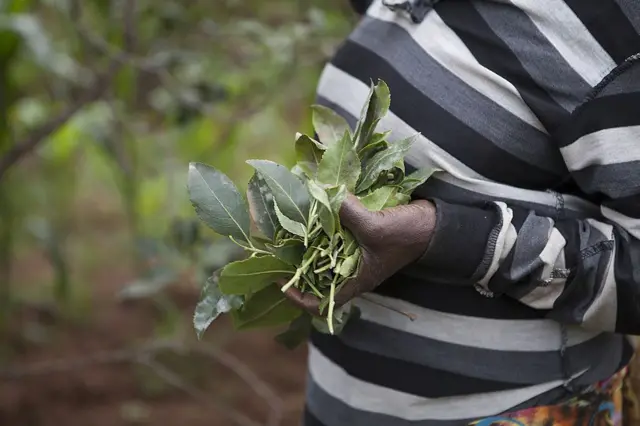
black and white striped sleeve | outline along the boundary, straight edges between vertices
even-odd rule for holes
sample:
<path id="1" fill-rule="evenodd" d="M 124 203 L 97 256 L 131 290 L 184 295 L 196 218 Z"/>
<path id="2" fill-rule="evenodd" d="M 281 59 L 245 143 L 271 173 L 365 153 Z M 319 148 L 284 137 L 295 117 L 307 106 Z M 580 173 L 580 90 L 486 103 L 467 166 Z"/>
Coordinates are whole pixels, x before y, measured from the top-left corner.
<path id="1" fill-rule="evenodd" d="M 533 308 L 543 311 L 549 318 L 591 329 L 640 335 L 640 54 L 619 66 L 597 86 L 593 93 L 572 115 L 559 134 L 560 150 L 573 179 L 584 193 L 599 204 L 600 216 L 592 219 L 545 218 L 528 209 L 498 202 L 482 207 L 461 206 L 434 200 L 438 210 L 438 225 L 430 246 L 420 262 L 430 270 L 439 281 L 454 283 L 474 283 L 479 290 L 488 295 L 512 297 Z"/>

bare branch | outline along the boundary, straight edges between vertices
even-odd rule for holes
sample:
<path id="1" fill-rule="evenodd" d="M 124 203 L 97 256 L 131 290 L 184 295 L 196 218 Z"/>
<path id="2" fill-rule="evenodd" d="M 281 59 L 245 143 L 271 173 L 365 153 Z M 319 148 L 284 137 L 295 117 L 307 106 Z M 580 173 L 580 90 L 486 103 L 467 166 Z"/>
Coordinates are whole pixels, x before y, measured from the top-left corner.
<path id="1" fill-rule="evenodd" d="M 88 104 L 96 101 L 101 98 L 108 88 L 111 80 L 119 68 L 119 64 L 114 61 L 109 67 L 108 71 L 94 81 L 91 87 L 81 94 L 79 98 L 58 115 L 42 125 L 22 140 L 13 145 L 0 159 L 0 181 L 7 170 L 32 151 L 42 142 L 62 126 L 76 113 L 81 109 Z"/>
<path id="2" fill-rule="evenodd" d="M 213 402 L 209 396 L 194 388 L 187 383 L 177 374 L 160 363 L 153 359 L 148 359 L 144 360 L 139 360 L 140 364 L 144 365 L 151 369 L 156 375 L 169 384 L 183 391 L 201 403 L 207 405 L 214 403 L 221 412 L 231 420 L 241 426 L 261 426 L 260 424 L 252 420 L 246 416 L 234 410 L 228 408 L 225 404 Z"/>

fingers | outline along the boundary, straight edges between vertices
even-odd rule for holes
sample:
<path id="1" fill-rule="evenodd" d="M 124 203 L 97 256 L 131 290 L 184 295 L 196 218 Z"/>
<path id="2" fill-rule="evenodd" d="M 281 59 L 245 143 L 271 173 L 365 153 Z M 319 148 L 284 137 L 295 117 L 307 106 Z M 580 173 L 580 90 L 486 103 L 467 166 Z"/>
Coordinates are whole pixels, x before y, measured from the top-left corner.
<path id="1" fill-rule="evenodd" d="M 303 293 L 295 287 L 290 287 L 284 294 L 287 298 L 293 302 L 297 306 L 315 316 L 320 316 L 319 308 L 320 300 L 314 295 L 310 293 Z"/>

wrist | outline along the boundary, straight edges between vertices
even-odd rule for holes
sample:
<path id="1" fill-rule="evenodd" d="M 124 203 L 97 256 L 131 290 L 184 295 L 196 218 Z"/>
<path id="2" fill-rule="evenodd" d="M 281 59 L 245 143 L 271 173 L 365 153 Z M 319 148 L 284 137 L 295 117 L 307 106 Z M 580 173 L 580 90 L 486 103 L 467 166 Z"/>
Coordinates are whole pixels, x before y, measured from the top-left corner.
<path id="1" fill-rule="evenodd" d="M 437 212 L 435 204 L 427 200 L 421 200 L 413 200 L 410 204 L 417 212 L 415 215 L 413 223 L 416 225 L 412 228 L 413 236 L 410 240 L 414 242 L 415 248 L 415 256 L 412 260 L 412 262 L 417 260 L 422 257 L 429 247 L 433 238 L 435 232 L 437 221 Z"/>

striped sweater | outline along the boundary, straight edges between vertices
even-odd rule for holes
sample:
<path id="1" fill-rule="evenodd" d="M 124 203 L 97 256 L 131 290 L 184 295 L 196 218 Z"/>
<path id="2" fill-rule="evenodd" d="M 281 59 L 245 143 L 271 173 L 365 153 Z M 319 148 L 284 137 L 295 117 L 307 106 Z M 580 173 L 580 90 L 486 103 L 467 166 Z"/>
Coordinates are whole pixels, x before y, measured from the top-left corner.
<path id="1" fill-rule="evenodd" d="M 313 333 L 309 347 L 309 373 L 304 426 L 416 426 L 465 424 L 471 420 L 520 408 L 558 402 L 591 384 L 608 377 L 628 363 L 632 349 L 624 334 L 640 334 L 640 54 L 640 2 L 636 0 L 446 0 L 417 3 L 425 13 L 414 17 L 374 0 L 359 24 L 325 68 L 318 86 L 318 102 L 335 110 L 353 125 L 365 100 L 371 80 L 384 79 L 392 93 L 391 111 L 379 126 L 397 139 L 421 133 L 407 158 L 407 169 L 431 165 L 441 170 L 415 193 L 436 202 L 439 219 L 433 239 L 423 258 L 387 282 L 367 298 L 354 301 L 362 310 L 362 318 L 349 324 L 339 337 Z M 415 321 L 380 304 L 414 314 Z"/>

